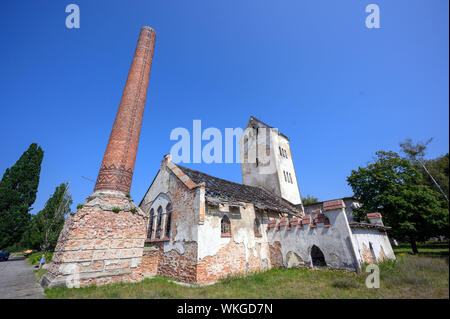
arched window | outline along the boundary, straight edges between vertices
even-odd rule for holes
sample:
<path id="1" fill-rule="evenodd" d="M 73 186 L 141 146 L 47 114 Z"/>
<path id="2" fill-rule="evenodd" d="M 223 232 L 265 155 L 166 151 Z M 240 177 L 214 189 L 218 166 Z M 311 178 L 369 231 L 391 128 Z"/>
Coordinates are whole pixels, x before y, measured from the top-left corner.
<path id="1" fill-rule="evenodd" d="M 154 237 L 158 238 L 161 238 L 162 232 L 162 222 L 163 210 L 161 206 L 159 206 L 157 210 L 157 215 L 158 213 L 157 219 L 158 217 L 157 221 L 156 236 Z"/>
<path id="2" fill-rule="evenodd" d="M 165 237 L 170 238 L 171 225 L 172 207 L 171 203 L 168 203 L 166 207 L 166 222 Z"/>
<path id="3" fill-rule="evenodd" d="M 151 239 L 152 237 L 154 226 L 154 222 L 155 214 L 153 209 L 151 209 L 150 214 L 150 220 L 148 230 L 148 238 Z"/>
<path id="4" fill-rule="evenodd" d="M 226 215 L 222 218 L 221 223 L 221 237 L 231 237 L 231 226 L 229 218 Z"/>
<path id="5" fill-rule="evenodd" d="M 254 231 L 255 237 L 262 237 L 260 230 L 260 222 L 258 218 L 255 218 L 254 225 Z"/>

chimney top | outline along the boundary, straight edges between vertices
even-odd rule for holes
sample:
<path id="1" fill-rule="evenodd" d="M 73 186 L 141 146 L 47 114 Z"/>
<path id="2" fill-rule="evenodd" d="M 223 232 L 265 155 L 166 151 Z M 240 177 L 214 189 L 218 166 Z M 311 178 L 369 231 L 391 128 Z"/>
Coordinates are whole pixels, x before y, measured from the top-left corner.
<path id="1" fill-rule="evenodd" d="M 143 29 L 149 30 L 151 32 L 156 33 L 154 29 L 148 26 L 144 26 L 140 29 L 142 30 Z"/>

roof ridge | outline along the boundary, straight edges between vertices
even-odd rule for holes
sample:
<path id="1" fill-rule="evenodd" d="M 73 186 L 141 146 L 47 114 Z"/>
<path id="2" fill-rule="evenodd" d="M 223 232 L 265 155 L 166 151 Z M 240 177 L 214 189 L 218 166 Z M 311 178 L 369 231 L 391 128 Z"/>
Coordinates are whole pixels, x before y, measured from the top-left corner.
<path id="1" fill-rule="evenodd" d="M 261 191 L 267 196 L 269 196 L 275 199 L 281 203 L 279 204 L 287 205 L 293 208 L 298 209 L 297 206 L 285 199 L 280 196 L 269 191 L 261 187 L 257 186 L 253 186 L 240 183 L 233 182 L 228 180 L 211 175 L 197 170 L 191 169 L 187 167 L 180 165 L 176 164 L 181 170 L 186 169 L 192 171 L 192 172 L 201 174 L 211 178 L 219 180 L 236 185 L 240 187 L 246 187 L 250 189 L 253 189 Z"/>
<path id="2" fill-rule="evenodd" d="M 228 183 L 236 184 L 236 185 L 248 187 L 252 188 L 256 188 L 261 189 L 258 187 L 253 186 L 242 184 L 243 183 L 238 183 L 231 181 L 215 176 L 205 173 L 201 171 L 195 170 L 181 165 L 175 164 L 179 167 L 183 169 L 187 169 L 193 172 L 194 172 L 209 176 L 210 177 L 224 181 Z"/>

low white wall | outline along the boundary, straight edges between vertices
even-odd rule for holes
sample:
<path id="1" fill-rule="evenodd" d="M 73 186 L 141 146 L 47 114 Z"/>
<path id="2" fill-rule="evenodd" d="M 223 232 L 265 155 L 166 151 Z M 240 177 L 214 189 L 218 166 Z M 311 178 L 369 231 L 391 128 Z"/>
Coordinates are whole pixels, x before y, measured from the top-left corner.
<path id="1" fill-rule="evenodd" d="M 323 252 L 327 265 L 334 268 L 354 270 L 358 270 L 358 265 L 354 249 L 352 245 L 352 237 L 345 213 L 343 209 L 329 211 L 324 213 L 330 220 L 331 226 L 326 228 L 323 223 L 318 223 L 316 228 L 312 228 L 311 224 L 302 226 L 300 230 L 296 226 L 292 226 L 290 230 L 286 230 L 286 227 L 282 227 L 277 231 L 274 227 L 267 231 L 268 242 L 272 245 L 278 241 L 281 245 L 281 250 L 283 258 L 283 264 L 287 267 L 289 263 L 288 254 L 292 256 L 292 252 L 298 255 L 304 263 L 305 266 L 312 266 L 311 253 L 311 249 L 313 245 L 317 246 Z"/>
<path id="2" fill-rule="evenodd" d="M 371 254 L 370 247 L 372 246 L 375 259 L 376 263 L 382 261 L 386 259 L 395 259 L 395 255 L 386 232 L 381 232 L 375 229 L 366 229 L 352 228 L 353 238 L 356 246 L 358 250 L 358 260 L 361 264 L 365 262 L 370 262 L 369 258 L 368 258 L 363 255 Z"/>

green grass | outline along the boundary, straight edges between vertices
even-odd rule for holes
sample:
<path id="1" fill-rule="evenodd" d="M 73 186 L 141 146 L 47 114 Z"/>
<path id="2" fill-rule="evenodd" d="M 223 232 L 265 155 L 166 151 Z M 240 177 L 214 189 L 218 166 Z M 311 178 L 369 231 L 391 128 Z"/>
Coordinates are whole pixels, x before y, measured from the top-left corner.
<path id="1" fill-rule="evenodd" d="M 39 283 L 42 277 L 47 271 L 46 269 L 35 269 L 34 271 L 35 277 L 37 282 Z"/>
<path id="2" fill-rule="evenodd" d="M 398 257 L 396 261 L 388 261 L 380 264 L 380 289 L 369 289 L 365 287 L 366 272 L 357 273 L 330 269 L 322 269 L 314 270 L 306 268 L 298 269 L 273 269 L 243 277 L 234 276 L 224 279 L 213 285 L 193 288 L 181 286 L 173 283 L 169 278 L 157 277 L 150 279 L 146 279 L 140 283 L 116 284 L 97 287 L 88 287 L 76 289 L 61 288 L 45 289 L 47 298 L 181 298 L 193 299 L 220 298 L 230 299 L 237 298 L 364 298 L 449 298 L 449 278 L 448 257 L 441 258 L 421 256 L 414 256 L 406 254 Z"/>
<path id="3" fill-rule="evenodd" d="M 437 257 L 442 257 L 449 256 L 449 242 L 426 242 L 424 243 L 417 243 L 418 250 L 420 255 L 424 256 Z M 405 244 L 401 244 L 397 247 L 393 246 L 393 249 L 396 254 L 412 254 L 412 250 L 409 244 L 407 243 Z"/>

